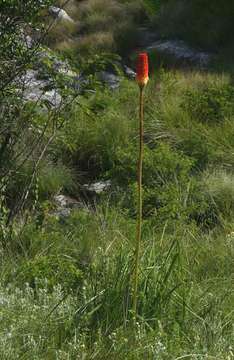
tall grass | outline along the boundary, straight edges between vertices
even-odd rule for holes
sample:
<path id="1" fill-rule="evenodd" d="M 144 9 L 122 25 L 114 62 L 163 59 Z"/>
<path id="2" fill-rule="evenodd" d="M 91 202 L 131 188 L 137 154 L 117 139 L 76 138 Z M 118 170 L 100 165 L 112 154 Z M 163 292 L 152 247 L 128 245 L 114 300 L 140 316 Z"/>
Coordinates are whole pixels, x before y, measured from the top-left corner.
<path id="1" fill-rule="evenodd" d="M 134 1 L 124 2 L 116 0 L 89 0 L 78 2 L 68 2 L 65 8 L 69 15 L 75 20 L 75 24 L 69 29 L 64 29 L 65 24 L 56 23 L 47 40 L 51 46 L 60 50 L 66 49 L 70 46 L 78 52 L 83 54 L 117 50 L 123 52 L 134 46 L 137 34 L 136 29 L 137 24 L 143 20 L 145 16 L 143 4 L 141 1 Z"/>
<path id="2" fill-rule="evenodd" d="M 2 319 L 0 327 L 1 336 L 0 353 L 12 359 L 22 356 L 27 359 L 33 356 L 37 359 L 42 358 L 84 357 L 98 359 L 112 357 L 118 359 L 141 359 L 146 356 L 152 360 L 157 354 L 159 359 L 175 358 L 193 353 L 195 359 L 208 358 L 227 359 L 232 356 L 233 326 L 233 318 L 232 309 L 233 293 L 231 289 L 232 271 L 233 243 L 223 235 L 216 234 L 204 236 L 178 229 L 177 233 L 169 234 L 166 226 L 160 234 L 145 224 L 144 228 L 139 287 L 139 317 L 137 323 L 137 331 L 132 329 L 130 309 L 131 299 L 132 245 L 134 241 L 134 223 L 119 211 L 103 203 L 103 207 L 97 208 L 95 214 L 86 210 L 73 213 L 67 223 L 60 225 L 51 218 L 39 229 L 32 230 L 30 223 L 21 235 L 22 246 L 27 247 L 25 240 L 29 233 L 35 238 L 41 238 L 41 244 L 34 241 L 27 253 L 33 260 L 21 257 L 20 262 L 17 266 L 17 273 L 22 276 L 15 276 L 15 269 L 10 267 L 2 280 L 9 283 L 8 287 L 1 286 Z M 65 280 L 68 286 L 72 273 L 63 273 L 61 268 L 57 274 L 46 270 L 44 258 L 53 259 L 51 253 L 57 253 L 72 262 L 83 275 L 83 284 L 76 292 L 68 287 L 65 294 L 63 285 Z M 29 275 L 37 274 L 33 289 L 27 285 Z M 51 245 L 44 248 L 49 238 Z M 24 272 L 26 263 L 30 272 Z M 216 266 L 220 269 L 218 278 Z M 50 286 L 53 279 L 54 289 Z M 212 263 L 211 257 L 217 260 Z M 18 241 L 16 236 L 12 241 Z M 73 271 L 71 267 L 66 271 Z"/>
<path id="3" fill-rule="evenodd" d="M 46 159 L 38 173 L 38 181 L 41 197 L 35 214 L 27 214 L 27 225 L 21 214 L 1 241 L 0 258 L 1 285 L 0 290 L 0 357 L 11 359 L 67 359 L 156 359 L 163 360 L 183 358 L 229 360 L 233 358 L 233 261 L 234 255 L 233 238 L 233 113 L 231 107 L 227 109 L 226 101 L 232 93 L 231 77 L 219 74 L 160 70 L 146 88 L 144 148 L 145 146 L 144 185 L 145 210 L 143 221 L 139 279 L 138 316 L 136 329 L 131 328 L 133 252 L 135 237 L 136 172 L 137 112 L 138 90 L 133 82 L 122 79 L 119 91 L 113 93 L 101 85 L 90 95 L 80 96 L 78 105 L 74 104 L 64 115 L 68 120 L 49 149 Z M 88 206 L 83 205 L 64 219 L 57 215 L 50 197 L 61 190 L 71 192 L 78 198 L 82 196 L 77 185 L 102 179 L 112 179 L 109 193 L 94 197 Z M 14 181 L 16 190 L 18 181 L 27 176 L 26 172 Z M 204 106 L 201 118 L 199 111 L 201 97 Z M 218 116 L 213 116 L 218 103 Z M 1 216 L 0 225 L 4 230 L 4 222 Z"/>

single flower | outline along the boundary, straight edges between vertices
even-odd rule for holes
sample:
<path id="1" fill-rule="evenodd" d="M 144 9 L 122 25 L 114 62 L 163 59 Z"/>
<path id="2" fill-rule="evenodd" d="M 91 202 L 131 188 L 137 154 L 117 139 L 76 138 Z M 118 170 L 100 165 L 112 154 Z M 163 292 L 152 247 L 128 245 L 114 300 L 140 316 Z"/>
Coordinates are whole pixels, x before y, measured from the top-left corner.
<path id="1" fill-rule="evenodd" d="M 137 59 L 136 76 L 136 81 L 138 82 L 139 86 L 143 87 L 148 83 L 149 77 L 149 69 L 148 54 L 144 52 L 139 54 Z"/>

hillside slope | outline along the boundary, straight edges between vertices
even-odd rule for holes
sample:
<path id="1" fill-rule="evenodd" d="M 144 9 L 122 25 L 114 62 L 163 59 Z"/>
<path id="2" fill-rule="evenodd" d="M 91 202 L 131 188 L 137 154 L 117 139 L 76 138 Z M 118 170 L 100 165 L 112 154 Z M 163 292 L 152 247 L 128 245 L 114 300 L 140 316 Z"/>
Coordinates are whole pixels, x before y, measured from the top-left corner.
<path id="1" fill-rule="evenodd" d="M 233 68 L 226 65 L 227 58 L 218 66 L 212 63 L 205 68 L 193 63 L 160 61 L 156 50 L 150 57 L 152 71 L 145 95 L 144 154 L 143 177 L 143 229 L 140 256 L 138 315 L 135 323 L 132 316 L 133 264 L 136 233 L 136 204 L 138 141 L 138 108 L 139 90 L 132 72 L 124 66 L 127 58 L 134 71 L 138 28 L 164 36 L 183 36 L 194 44 L 220 48 L 222 36 L 229 30 L 220 25 L 220 32 L 207 43 L 208 36 L 201 41 L 200 35 L 206 23 L 224 24 L 223 14 L 232 10 L 224 6 L 216 20 L 219 3 L 213 2 L 214 14 L 209 12 L 208 2 L 201 17 L 195 16 L 201 5 L 200 1 L 163 1 L 74 0 L 68 3 L 66 21 L 61 21 L 50 1 L 27 0 L 23 3 L 6 0 L 1 10 L 0 79 L 0 286 L 0 358 L 10 360 L 20 359 L 31 360 L 110 360 L 180 360 L 232 360 L 234 337 L 234 267 L 234 105 Z"/>

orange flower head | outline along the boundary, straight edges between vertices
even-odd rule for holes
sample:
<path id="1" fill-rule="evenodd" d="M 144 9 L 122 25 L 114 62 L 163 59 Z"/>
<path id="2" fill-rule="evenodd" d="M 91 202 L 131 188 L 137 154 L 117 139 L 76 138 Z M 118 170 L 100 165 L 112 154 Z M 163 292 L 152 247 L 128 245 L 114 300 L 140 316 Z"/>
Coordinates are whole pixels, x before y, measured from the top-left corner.
<path id="1" fill-rule="evenodd" d="M 137 64 L 136 71 L 137 69 L 136 81 L 138 82 L 139 86 L 145 87 L 144 86 L 148 83 L 149 77 L 148 73 L 149 73 L 148 54 L 144 52 L 145 53 L 141 53 L 138 55 Z"/>

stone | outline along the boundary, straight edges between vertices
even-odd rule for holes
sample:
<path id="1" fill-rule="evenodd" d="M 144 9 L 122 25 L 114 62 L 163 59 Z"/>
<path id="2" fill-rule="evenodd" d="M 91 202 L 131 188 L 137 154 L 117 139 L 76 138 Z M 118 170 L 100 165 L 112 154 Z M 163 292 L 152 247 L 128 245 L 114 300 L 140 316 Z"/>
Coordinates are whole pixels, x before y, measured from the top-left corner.
<path id="1" fill-rule="evenodd" d="M 106 71 L 102 71 L 97 74 L 100 81 L 107 85 L 111 90 L 115 90 L 119 88 L 120 84 L 120 77 L 112 73 Z"/>
<path id="2" fill-rule="evenodd" d="M 50 52 L 51 51 L 43 50 L 38 53 L 38 62 L 37 67 L 40 68 L 40 63 L 47 59 L 49 59 L 52 64 L 52 67 L 54 71 L 66 77 L 64 80 L 68 88 L 70 88 L 74 90 L 79 93 L 83 90 L 83 88 L 89 84 L 89 82 L 83 75 L 76 72 L 72 70 L 68 61 L 64 61 L 58 58 L 55 54 Z"/>
<path id="3" fill-rule="evenodd" d="M 55 196 L 54 197 L 54 201 L 56 208 L 56 209 L 49 215 L 58 217 L 61 221 L 65 220 L 66 218 L 70 216 L 71 212 L 75 209 L 79 209 L 84 207 L 84 205 L 76 199 L 66 195 L 60 194 Z"/>
<path id="4" fill-rule="evenodd" d="M 70 216 L 71 212 L 71 209 L 67 208 L 61 208 L 57 209 L 55 212 L 54 211 L 52 215 L 57 217 L 61 219 L 64 219 Z"/>
<path id="5" fill-rule="evenodd" d="M 111 186 L 111 181 L 109 180 L 105 180 L 107 181 L 101 181 L 90 184 L 86 184 L 83 186 L 85 190 L 92 193 L 99 194 L 103 193 L 108 190 Z"/>
<path id="6" fill-rule="evenodd" d="M 20 78 L 21 85 L 23 88 L 23 97 L 25 100 L 37 102 L 40 101 L 48 101 L 51 105 L 53 107 L 58 107 L 60 106 L 62 102 L 62 98 L 57 89 L 45 90 L 45 89 L 51 83 L 47 80 L 42 79 L 38 79 L 38 71 L 34 70 L 27 70 L 25 74 Z"/>
<path id="7" fill-rule="evenodd" d="M 79 208 L 81 207 L 81 203 L 76 199 L 72 198 L 72 197 L 61 194 L 54 196 L 54 200 L 57 206 L 61 208 L 68 208 L 70 209 Z"/>
<path id="8" fill-rule="evenodd" d="M 74 24 L 74 20 L 69 16 L 65 10 L 55 6 L 50 6 L 49 8 L 49 12 L 51 16 L 52 16 L 56 19 L 60 20 L 61 21 L 69 22 L 73 24 Z"/>
<path id="9" fill-rule="evenodd" d="M 69 63 L 65 61 L 60 60 L 55 58 L 54 60 L 53 67 L 55 71 L 63 75 L 71 77 L 77 77 L 77 73 L 71 70 Z"/>
<path id="10" fill-rule="evenodd" d="M 28 49 L 32 49 L 34 45 L 34 41 L 32 37 L 30 35 L 26 35 L 24 39 L 25 40 L 25 44 Z"/>
<path id="11" fill-rule="evenodd" d="M 156 50 L 159 54 L 164 54 L 170 56 L 176 60 L 189 63 L 200 66 L 201 67 L 207 67 L 210 61 L 211 61 L 212 55 L 209 53 L 201 51 L 196 50 L 193 48 L 187 45 L 184 41 L 180 40 L 168 40 L 164 41 L 157 41 L 152 44 L 145 49 L 148 51 Z"/>
<path id="12" fill-rule="evenodd" d="M 126 76 L 128 78 L 132 80 L 135 80 L 136 76 L 136 72 L 130 68 L 128 66 L 124 65 L 124 73 Z"/>

